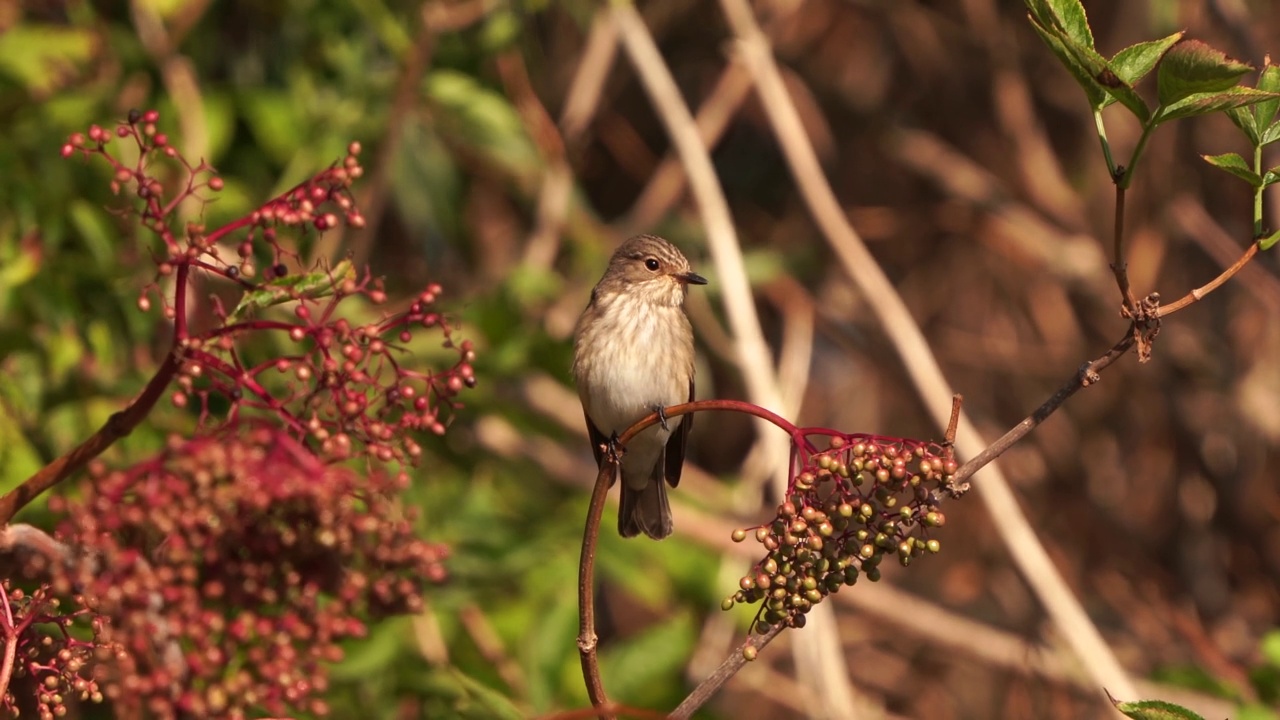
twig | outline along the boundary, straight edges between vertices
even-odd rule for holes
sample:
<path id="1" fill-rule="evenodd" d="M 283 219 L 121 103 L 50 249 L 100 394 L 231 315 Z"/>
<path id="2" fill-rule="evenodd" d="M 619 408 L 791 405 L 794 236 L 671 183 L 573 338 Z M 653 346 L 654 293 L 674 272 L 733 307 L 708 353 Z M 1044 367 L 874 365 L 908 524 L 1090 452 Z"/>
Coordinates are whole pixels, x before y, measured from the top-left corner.
<path id="1" fill-rule="evenodd" d="M 5 642 L 3 662 L 0 666 L 0 700 L 8 693 L 15 660 L 19 636 L 19 631 L 14 625 L 12 610 L 7 591 L 4 586 L 0 583 L 0 603 L 3 603 L 4 622 L 0 627 L 3 633 Z"/>
<path id="2" fill-rule="evenodd" d="M 616 476 L 618 468 L 617 458 L 612 451 L 604 454 L 593 490 L 584 530 L 579 569 L 579 614 L 580 628 L 577 641 L 582 669 L 588 695 L 594 708 L 598 709 L 597 717 L 610 720 L 615 716 L 607 709 L 610 703 L 608 699 L 600 676 L 597 655 L 598 638 L 595 631 L 594 579 L 594 563 L 602 515 L 608 491 Z"/>
<path id="3" fill-rule="evenodd" d="M 750 648 L 761 649 L 779 635 L 786 626 L 785 624 L 778 624 L 765 633 L 748 637 L 738 648 L 725 659 L 717 669 L 697 686 L 668 716 L 674 720 L 686 720 L 705 704 L 730 679 L 748 662 L 744 653 Z"/>
<path id="4" fill-rule="evenodd" d="M 819 227 L 872 308 L 922 397 L 931 398 L 953 394 L 923 335 L 899 295 L 847 219 L 821 169 L 793 103 L 784 86 L 770 50 L 745 0 L 721 0 L 748 70 L 752 73 L 760 97 L 798 186 Z M 997 466 L 992 465 L 979 487 L 979 494 L 992 516 L 1000 520 L 995 525 L 1020 570 L 1100 687 L 1106 687 L 1123 696 L 1134 697 L 1132 682 L 1054 566 Z M 970 421 L 962 417 L 958 428 L 956 446 L 961 455 L 978 456 L 988 445 Z M 935 422 L 942 428 L 950 418 L 939 408 L 933 408 Z"/>
<path id="5" fill-rule="evenodd" d="M 1125 317 L 1138 319 L 1138 305 L 1131 289 L 1127 274 L 1127 265 L 1123 252 L 1123 233 L 1125 209 L 1126 190 L 1117 177 L 1115 187 L 1114 238 L 1113 257 L 1111 268 L 1121 295 Z"/>
<path id="6" fill-rule="evenodd" d="M 962 411 L 963 396 L 959 394 L 954 394 L 951 415 L 944 434 L 944 441 L 947 446 L 954 445 L 956 434 Z"/>
<path id="7" fill-rule="evenodd" d="M 699 107 L 694 121 L 703 143 L 709 147 L 716 146 L 728 125 L 751 93 L 750 77 L 738 63 L 731 60 L 707 97 Z M 650 226 L 662 219 L 683 196 L 686 180 L 680 158 L 668 153 L 651 175 L 646 185 L 627 213 L 621 224 L 630 230 L 639 230 Z"/>
<path id="8" fill-rule="evenodd" d="M 1183 297 L 1172 303 L 1160 306 L 1157 313 L 1157 317 L 1161 318 L 1178 311 L 1200 300 L 1232 277 L 1247 265 L 1258 252 L 1259 246 L 1257 242 L 1251 242 L 1240 258 L 1216 277 L 1208 283 L 1193 290 Z"/>
<path id="9" fill-rule="evenodd" d="M 363 187 L 357 204 L 362 210 L 367 223 L 348 242 L 352 263 L 358 267 L 366 263 L 378 238 L 385 207 L 391 196 L 390 185 L 396 158 L 401 154 L 406 124 L 414 115 L 415 108 L 420 99 L 422 79 L 430 67 L 439 29 L 433 25 L 431 9 L 437 6 L 430 4 L 424 6 L 419 19 L 417 31 L 405 55 L 383 131 L 372 173 Z M 312 254 L 312 259 L 335 257 L 341 237 L 346 232 L 322 233 Z"/>
<path id="10" fill-rule="evenodd" d="M 1128 334 L 1103 355 L 1093 361 L 1084 363 L 1048 400 L 997 440 L 959 467 L 954 475 L 954 483 L 960 484 L 1001 455 L 1027 435 L 1061 406 L 1064 402 L 1078 391 L 1100 380 L 1099 372 L 1128 352 L 1137 340 L 1133 334 Z"/>
<path id="11" fill-rule="evenodd" d="M 1171 218 L 1188 238 L 1194 242 L 1220 266 L 1226 268 L 1235 262 L 1239 248 L 1238 242 L 1209 215 L 1201 201 L 1189 195 L 1181 195 L 1170 200 L 1168 210 Z M 1257 264 L 1250 263 L 1239 271 L 1239 280 L 1243 287 L 1265 306 L 1280 310 L 1280 279 Z"/>
<path id="12" fill-rule="evenodd" d="M 749 398 L 757 405 L 779 409 L 785 406 L 748 282 L 742 252 L 724 194 L 717 179 L 707 147 L 653 39 L 631 3 L 616 3 L 610 8 L 625 49 L 684 166 L 691 191 L 697 203 L 724 298 L 724 306 L 737 348 L 737 364 L 743 374 Z M 828 715 L 833 717 L 849 711 L 856 701 L 844 656 L 840 650 L 834 616 L 829 606 L 819 605 L 809 616 L 805 641 L 793 644 L 798 676 Z M 774 486 L 777 496 L 785 493 L 785 480 L 780 474 L 787 461 L 787 447 L 775 433 L 760 432 L 758 442 L 766 443 L 764 470 L 775 477 Z"/>
<path id="13" fill-rule="evenodd" d="M 39 470 L 20 485 L 0 498 L 0 525 L 8 523 L 16 513 L 32 500 L 83 467 L 120 439 L 128 435 L 149 413 L 179 371 L 182 361 L 175 346 L 137 399 L 123 410 L 112 415 L 96 433 L 75 448 Z M 186 266 L 181 264 L 178 268 L 179 275 L 185 275 Z M 185 282 L 179 279 L 178 285 L 180 294 L 185 288 Z"/>
<path id="14" fill-rule="evenodd" d="M 594 17 L 582 55 L 570 85 L 570 89 L 561 113 L 559 123 L 565 138 L 576 138 L 582 134 L 595 114 L 607 75 L 612 66 L 617 53 L 618 43 L 617 29 L 610 13 L 598 12 Z"/>

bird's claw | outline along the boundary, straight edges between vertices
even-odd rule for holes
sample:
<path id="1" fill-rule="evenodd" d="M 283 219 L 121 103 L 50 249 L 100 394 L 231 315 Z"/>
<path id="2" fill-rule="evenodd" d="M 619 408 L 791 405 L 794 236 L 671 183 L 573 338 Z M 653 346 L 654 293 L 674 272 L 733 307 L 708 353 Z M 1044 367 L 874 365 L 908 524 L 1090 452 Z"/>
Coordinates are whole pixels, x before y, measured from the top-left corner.
<path id="1" fill-rule="evenodd" d="M 624 452 L 623 447 L 619 441 L 619 437 L 617 432 L 613 432 L 607 442 L 606 447 L 607 455 L 615 464 L 619 462 L 622 452 Z"/>
<path id="2" fill-rule="evenodd" d="M 652 409 L 657 414 L 659 423 L 664 432 L 670 432 L 664 405 L 654 405 Z"/>

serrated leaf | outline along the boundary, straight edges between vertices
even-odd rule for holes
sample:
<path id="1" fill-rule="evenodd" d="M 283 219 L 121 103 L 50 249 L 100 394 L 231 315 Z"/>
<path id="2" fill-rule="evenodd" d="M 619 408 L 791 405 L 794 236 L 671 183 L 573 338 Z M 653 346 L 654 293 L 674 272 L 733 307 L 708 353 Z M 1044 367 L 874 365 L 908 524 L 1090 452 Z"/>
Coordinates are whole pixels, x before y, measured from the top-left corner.
<path id="1" fill-rule="evenodd" d="M 1115 708 L 1128 717 L 1137 720 L 1204 720 L 1203 717 L 1187 709 L 1172 703 L 1156 700 L 1146 700 L 1134 702 L 1114 702 Z"/>
<path id="2" fill-rule="evenodd" d="M 1055 31 L 1060 31 L 1071 43 L 1092 49 L 1095 45 L 1084 7 L 1079 0 L 1026 0 L 1026 4 L 1035 21 L 1045 28 Z"/>
<path id="3" fill-rule="evenodd" d="M 1273 98 L 1280 98 L 1279 95 L 1241 86 L 1234 86 L 1225 90 L 1188 95 L 1172 105 L 1166 106 L 1160 115 L 1160 122 L 1181 118 L 1208 114 L 1234 108 L 1244 107 Z"/>
<path id="4" fill-rule="evenodd" d="M 228 323 L 237 322 L 268 307 L 305 298 L 314 300 L 332 295 L 337 287 L 346 281 L 356 279 L 356 274 L 352 262 L 344 259 L 331 269 L 296 275 L 288 275 L 264 282 L 245 292 L 237 306 L 228 318 Z"/>
<path id="5" fill-rule="evenodd" d="M 1115 101 L 1111 98 L 1097 81 L 1093 79 L 1057 35 L 1038 23 L 1032 22 L 1033 28 L 1059 60 L 1074 77 L 1085 92 L 1091 108 L 1099 109 Z"/>
<path id="6" fill-rule="evenodd" d="M 1172 47 L 1182 39 L 1184 32 L 1180 31 L 1162 39 L 1135 44 L 1118 52 L 1110 61 L 1111 68 L 1119 77 L 1131 85 L 1135 84 L 1148 74 Z"/>
<path id="7" fill-rule="evenodd" d="M 1239 155 L 1235 153 L 1227 153 L 1213 156 L 1207 155 L 1200 156 L 1208 163 L 1248 182 L 1252 187 L 1257 188 L 1263 186 L 1263 178 L 1253 171 L 1246 161 Z"/>
<path id="8" fill-rule="evenodd" d="M 1280 121 L 1276 121 L 1260 132 L 1259 144 L 1264 146 L 1280 140 Z"/>
<path id="9" fill-rule="evenodd" d="M 1280 181 L 1280 166 L 1269 170 L 1263 174 L 1262 179 L 1263 186 L 1265 187 Z"/>
<path id="10" fill-rule="evenodd" d="M 1141 122 L 1146 123 L 1150 116 L 1150 111 L 1146 104 L 1131 86 L 1114 72 L 1107 61 L 1091 47 L 1087 47 L 1071 41 L 1063 31 L 1045 27 L 1033 21 L 1033 27 L 1085 91 L 1092 110 L 1100 110 L 1117 101 L 1130 110 Z"/>
<path id="11" fill-rule="evenodd" d="M 1280 112 L 1280 99 L 1264 101 L 1253 107 L 1253 114 L 1258 128 L 1266 128 L 1275 123 L 1277 112 Z M 1267 64 L 1261 72 L 1256 86 L 1258 90 L 1269 92 L 1280 93 L 1280 67 Z"/>
<path id="12" fill-rule="evenodd" d="M 1236 85 L 1240 78 L 1252 69 L 1250 65 L 1230 58 L 1224 53 L 1198 40 L 1183 40 L 1168 51 L 1160 62 L 1157 77 L 1157 91 L 1159 102 L 1165 106 L 1170 106 L 1192 95 L 1223 92 Z"/>
<path id="13" fill-rule="evenodd" d="M 1244 132 L 1250 141 L 1251 145 L 1258 146 L 1261 142 L 1255 117 L 1256 106 L 1255 104 L 1254 109 L 1244 108 L 1231 108 L 1226 111 L 1227 115 L 1232 122 Z"/>

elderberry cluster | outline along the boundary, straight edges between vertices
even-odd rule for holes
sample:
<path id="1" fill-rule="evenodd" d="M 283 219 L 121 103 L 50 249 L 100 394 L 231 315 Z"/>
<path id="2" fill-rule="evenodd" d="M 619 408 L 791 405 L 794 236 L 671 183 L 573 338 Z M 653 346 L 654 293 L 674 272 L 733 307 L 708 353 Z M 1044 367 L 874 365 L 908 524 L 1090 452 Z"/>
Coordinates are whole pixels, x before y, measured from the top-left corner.
<path id="1" fill-rule="evenodd" d="M 914 440 L 862 435 L 832 436 L 828 450 L 818 452 L 799 451 L 806 458 L 789 483 L 787 501 L 779 506 L 774 521 L 754 528 L 754 537 L 767 552 L 739 582 L 740 589 L 721 604 L 727 610 L 740 603 L 763 603 L 753 625 L 763 634 L 779 623 L 802 628 L 806 613 L 828 595 L 866 575 L 872 582 L 880 579 L 880 563 L 887 557 L 894 557 L 904 567 L 919 557 L 940 552 L 942 543 L 931 535 L 947 521 L 938 504 L 943 494 L 953 494 L 952 477 L 958 467 L 948 448 Z M 733 532 L 733 539 L 740 543 L 751 534 L 747 528 Z"/>
<path id="2" fill-rule="evenodd" d="M 405 475 L 367 474 L 325 463 L 279 428 L 263 426 L 224 436 L 173 439 L 162 454 L 124 470 L 102 472 L 77 500 L 51 499 L 51 507 L 67 517 L 58 531 L 62 540 L 85 551 L 67 563 L 54 587 L 76 590 L 106 621 L 99 626 L 100 637 L 121 650 L 104 671 L 104 694 L 121 716 L 245 718 L 264 712 L 274 716 L 327 713 L 328 665 L 342 658 L 341 641 L 366 635 L 365 620 L 421 610 L 423 583 L 443 581 L 446 548 L 415 536 L 413 512 L 396 497 L 409 481 Z"/>

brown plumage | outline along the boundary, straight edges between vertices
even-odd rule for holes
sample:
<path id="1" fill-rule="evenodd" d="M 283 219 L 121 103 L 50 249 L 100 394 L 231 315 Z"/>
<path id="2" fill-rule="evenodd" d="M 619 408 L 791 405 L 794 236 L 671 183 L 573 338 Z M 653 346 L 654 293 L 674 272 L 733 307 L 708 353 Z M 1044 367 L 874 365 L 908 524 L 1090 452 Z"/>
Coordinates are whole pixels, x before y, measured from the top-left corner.
<path id="1" fill-rule="evenodd" d="M 614 254 L 576 327 L 573 370 L 597 464 L 602 460 L 601 446 L 653 411 L 694 399 L 694 350 L 692 329 L 682 307 L 690 284 L 706 284 L 706 280 L 692 271 L 684 254 L 664 239 L 642 234 L 625 241 Z M 664 481 L 674 487 L 679 481 L 692 417 L 682 415 L 645 430 L 627 444 L 621 463 L 622 483 L 618 533 L 627 538 L 642 532 L 656 540 L 671 534 L 672 522 Z"/>

